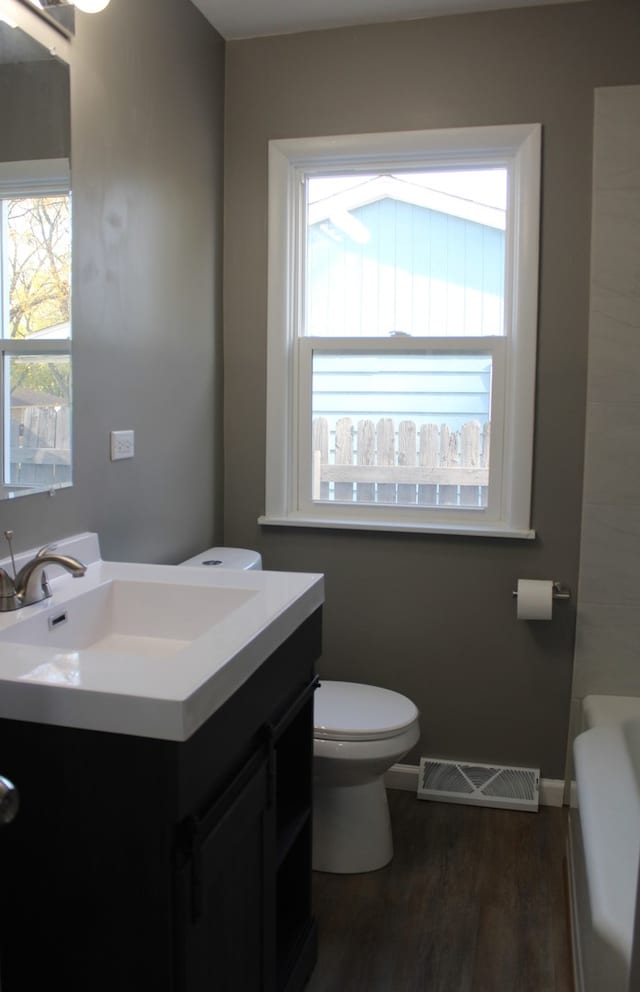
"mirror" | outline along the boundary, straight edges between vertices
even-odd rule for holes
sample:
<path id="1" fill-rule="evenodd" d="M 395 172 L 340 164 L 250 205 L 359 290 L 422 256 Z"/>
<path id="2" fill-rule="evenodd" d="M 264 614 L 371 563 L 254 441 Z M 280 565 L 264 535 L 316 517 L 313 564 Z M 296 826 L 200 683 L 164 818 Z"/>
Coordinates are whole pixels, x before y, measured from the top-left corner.
<path id="1" fill-rule="evenodd" d="M 71 239 L 69 66 L 0 10 L 0 346 L 2 353 L 0 371 L 0 498 L 10 498 L 72 485 L 71 405 Z"/>

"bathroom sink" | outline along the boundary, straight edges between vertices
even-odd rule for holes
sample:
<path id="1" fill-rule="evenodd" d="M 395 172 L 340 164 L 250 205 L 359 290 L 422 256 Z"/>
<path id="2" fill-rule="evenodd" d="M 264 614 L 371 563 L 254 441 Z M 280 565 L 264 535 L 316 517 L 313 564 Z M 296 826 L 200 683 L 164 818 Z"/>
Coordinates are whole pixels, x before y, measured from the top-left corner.
<path id="1" fill-rule="evenodd" d="M 87 533 L 61 539 L 56 546 L 59 553 L 75 557 L 87 566 L 85 576 L 73 578 L 57 565 L 46 566 L 52 597 L 15 611 L 0 613 L 0 718 L 27 721 L 168 740 L 186 741 L 323 603 L 323 577 L 317 574 L 226 569 L 220 571 L 196 567 L 103 561 L 96 534 Z M 38 549 L 33 549 L 15 557 L 18 570 Z M 11 571 L 13 563 L 3 559 L 0 566 Z"/>
<path id="2" fill-rule="evenodd" d="M 167 656 L 183 650 L 190 643 L 207 632 L 256 595 L 256 590 L 168 584 L 164 583 L 114 579 L 74 597 L 59 607 L 51 606 L 44 612 L 17 623 L 0 634 L 0 641 L 51 648 L 57 651 L 104 651 L 146 656 Z"/>

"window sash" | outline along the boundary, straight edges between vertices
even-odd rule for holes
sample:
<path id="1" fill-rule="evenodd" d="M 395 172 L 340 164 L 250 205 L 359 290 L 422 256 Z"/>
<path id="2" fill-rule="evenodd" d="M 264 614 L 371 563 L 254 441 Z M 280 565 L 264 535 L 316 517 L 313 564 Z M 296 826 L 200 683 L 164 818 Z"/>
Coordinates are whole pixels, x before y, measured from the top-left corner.
<path id="1" fill-rule="evenodd" d="M 360 518 L 364 521 L 382 520 L 424 525 L 428 522 L 467 524 L 482 522 L 486 525 L 496 523 L 501 517 L 501 468 L 503 461 L 504 411 L 503 401 L 505 372 L 506 342 L 502 337 L 468 338 L 412 338 L 408 339 L 303 337 L 298 340 L 298 382 L 296 422 L 299 426 L 297 442 L 297 510 L 310 519 L 349 520 Z M 450 354 L 490 356 L 492 365 L 491 412 L 491 439 L 487 501 L 486 507 L 442 507 L 376 503 L 354 503 L 314 499 L 312 482 L 314 473 L 312 442 L 312 379 L 314 354 L 352 354 L 427 355 Z"/>
<path id="2" fill-rule="evenodd" d="M 10 486 L 10 444 L 11 410 L 7 376 L 7 359 L 34 356 L 72 355 L 71 338 L 12 338 L 4 336 L 9 308 L 9 290 L 7 274 L 7 249 L 8 237 L 5 201 L 24 197 L 55 196 L 70 195 L 70 175 L 69 160 L 65 158 L 0 163 L 0 415 L 0 461 L 2 476 L 0 483 L 4 486 Z"/>
<path id="3" fill-rule="evenodd" d="M 0 199 L 8 199 L 23 197 L 54 196 L 70 193 L 70 168 L 68 159 L 41 159 L 17 162 L 0 162 Z"/>
<path id="4" fill-rule="evenodd" d="M 372 335 L 380 338 L 395 329 L 416 336 L 502 336 L 505 332 L 505 300 L 506 204 L 502 213 L 503 227 L 488 223 L 486 216 L 472 216 L 467 200 L 457 201 L 456 196 L 438 191 L 438 178 L 443 175 L 481 175 L 499 171 L 503 177 L 505 201 L 509 168 L 505 165 L 471 169 L 467 162 L 465 169 L 418 169 L 420 180 L 435 175 L 434 192 L 418 183 L 394 183 L 395 178 L 414 174 L 405 170 L 373 176 L 373 181 L 362 188 L 353 170 L 340 170 L 339 179 L 351 181 L 351 187 L 328 195 L 316 203 L 306 202 L 316 177 L 303 169 L 301 180 L 305 185 L 304 214 L 298 226 L 304 239 L 297 247 L 304 259 L 303 272 L 301 334 L 336 337 Z M 335 223 L 341 228 L 341 213 L 359 229 L 335 242 L 330 230 Z M 412 258 L 412 267 L 397 261 L 393 248 Z M 370 292 L 358 299 L 358 286 L 367 281 Z M 403 221 L 402 234 L 398 234 L 398 211 Z M 324 172 L 320 178 L 331 182 L 334 177 Z M 446 203 L 424 201 L 430 195 Z M 458 203 L 467 204 L 467 210 L 459 210 Z M 366 247 L 373 236 L 373 249 Z"/>
<path id="5" fill-rule="evenodd" d="M 37 349 L 29 348 L 27 352 L 12 348 L 3 350 L 0 375 L 2 388 L 4 426 L 2 452 L 3 474 L 3 485 L 15 489 L 27 488 L 34 484 L 15 477 L 12 471 L 12 460 L 23 464 L 21 471 L 28 471 L 35 464 L 40 469 L 47 464 L 52 478 L 38 482 L 38 486 L 49 486 L 64 485 L 71 468 L 71 455 L 70 444 L 64 444 L 65 440 L 70 441 L 68 418 L 71 412 L 71 392 L 60 397 L 60 409 L 64 408 L 62 425 L 58 425 L 57 418 L 60 411 L 56 408 L 54 413 L 50 408 L 43 425 L 38 424 L 35 442 L 32 434 L 33 422 L 27 413 L 26 449 L 22 446 L 24 442 L 12 443 L 12 437 L 16 422 L 12 415 L 10 382 L 15 368 L 11 369 L 12 361 L 33 357 L 41 362 L 56 358 L 67 358 L 70 372 L 71 352 L 68 341 L 62 341 L 62 348 Z M 34 401 L 23 405 L 38 407 L 38 402 Z M 50 423 L 53 414 L 55 424 Z M 62 428 L 62 437 L 57 433 Z M 23 456 L 18 458 L 18 451 Z"/>

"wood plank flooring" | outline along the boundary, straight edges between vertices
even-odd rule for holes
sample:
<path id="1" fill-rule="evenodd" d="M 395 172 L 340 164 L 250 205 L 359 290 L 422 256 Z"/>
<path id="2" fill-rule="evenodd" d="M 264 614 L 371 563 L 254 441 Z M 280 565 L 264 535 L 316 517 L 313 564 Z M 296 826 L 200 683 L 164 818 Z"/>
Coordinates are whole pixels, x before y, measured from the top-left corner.
<path id="1" fill-rule="evenodd" d="M 354 876 L 314 873 L 314 911 L 319 924 L 320 958 L 305 992 L 573 992 L 565 862 L 566 810 L 543 806 L 538 813 L 518 812 L 418 801 L 413 793 L 389 790 L 395 849 L 394 861 L 381 871 Z"/>

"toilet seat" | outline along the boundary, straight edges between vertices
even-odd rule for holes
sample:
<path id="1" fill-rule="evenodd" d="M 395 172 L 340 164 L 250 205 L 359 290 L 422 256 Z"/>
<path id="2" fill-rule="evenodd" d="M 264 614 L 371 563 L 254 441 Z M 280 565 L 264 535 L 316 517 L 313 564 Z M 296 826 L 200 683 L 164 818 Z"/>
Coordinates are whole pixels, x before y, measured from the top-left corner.
<path id="1" fill-rule="evenodd" d="M 399 736 L 418 719 L 419 713 L 414 703 L 399 693 L 379 687 L 339 681 L 322 681 L 315 695 L 314 720 L 314 737 L 319 740 L 352 742 L 382 740 Z"/>

